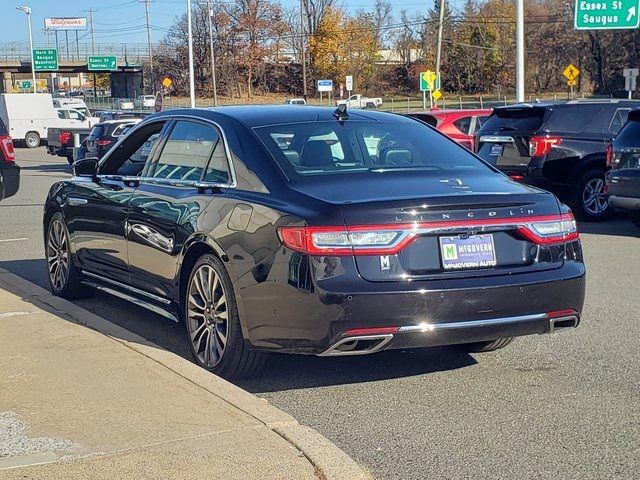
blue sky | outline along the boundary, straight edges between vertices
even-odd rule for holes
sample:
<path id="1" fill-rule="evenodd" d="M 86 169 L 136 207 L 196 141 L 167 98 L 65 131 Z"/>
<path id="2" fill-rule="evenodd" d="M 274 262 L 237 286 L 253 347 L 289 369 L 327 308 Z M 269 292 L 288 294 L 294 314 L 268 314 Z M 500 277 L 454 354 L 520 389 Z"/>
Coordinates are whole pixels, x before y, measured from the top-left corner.
<path id="1" fill-rule="evenodd" d="M 89 0 L 76 1 L 62 0 L 2 0 L 3 5 L 2 26 L 0 30 L 0 43 L 13 42 L 28 42 L 28 37 L 26 21 L 24 13 L 8 7 L 15 5 L 26 5 L 32 8 L 34 44 L 46 44 L 46 37 L 43 32 L 44 17 L 59 17 L 88 16 L 84 10 L 94 9 L 94 23 L 97 43 L 146 43 L 146 37 L 144 4 L 137 0 L 103 0 L 99 1 Z M 165 29 L 171 25 L 175 17 L 186 11 L 186 0 L 152 0 L 150 7 L 150 22 L 153 27 L 152 34 L 152 42 L 160 41 L 165 35 Z M 396 14 L 402 9 L 413 11 L 425 11 L 433 6 L 433 0 L 390 0 Z M 349 11 L 354 12 L 360 9 L 371 10 L 375 0 L 343 0 L 343 7 Z M 299 4 L 299 0 L 280 0 L 281 5 L 288 7 Z M 80 43 L 90 42 L 90 36 L 88 32 L 80 32 Z M 461 0 L 453 0 L 452 4 L 458 4 Z M 194 2 L 207 0 L 192 0 Z M 61 38 L 65 35 L 61 33 Z"/>

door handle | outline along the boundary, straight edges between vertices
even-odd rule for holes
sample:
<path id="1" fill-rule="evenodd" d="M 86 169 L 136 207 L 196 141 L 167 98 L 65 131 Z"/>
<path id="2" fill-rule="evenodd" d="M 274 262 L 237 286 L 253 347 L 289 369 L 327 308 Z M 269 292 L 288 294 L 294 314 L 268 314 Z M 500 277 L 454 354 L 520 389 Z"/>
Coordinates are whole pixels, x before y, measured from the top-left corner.
<path id="1" fill-rule="evenodd" d="M 136 187 L 140 185 L 140 178 L 138 177 L 127 176 L 122 178 L 123 183 L 128 186 L 132 187 Z"/>
<path id="2" fill-rule="evenodd" d="M 67 197 L 67 199 L 66 203 L 70 206 L 77 206 L 84 205 L 88 203 L 88 200 L 83 198 L 71 197 Z"/>

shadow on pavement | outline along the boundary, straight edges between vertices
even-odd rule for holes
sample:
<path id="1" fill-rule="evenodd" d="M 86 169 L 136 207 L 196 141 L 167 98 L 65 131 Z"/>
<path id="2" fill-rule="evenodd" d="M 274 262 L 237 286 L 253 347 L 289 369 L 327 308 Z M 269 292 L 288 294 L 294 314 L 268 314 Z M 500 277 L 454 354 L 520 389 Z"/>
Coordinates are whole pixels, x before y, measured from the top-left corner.
<path id="1" fill-rule="evenodd" d="M 26 171 L 46 172 L 51 173 L 56 173 L 60 172 L 67 173 L 72 173 L 72 167 L 67 163 L 57 163 L 55 164 L 26 165 L 21 165 L 21 170 Z"/>
<path id="2" fill-rule="evenodd" d="M 620 236 L 640 238 L 640 230 L 624 215 L 615 214 L 617 215 L 613 219 L 601 222 L 578 222 L 578 231 L 582 234 L 590 234 L 601 235 Z"/>
<path id="3" fill-rule="evenodd" d="M 336 385 L 370 382 L 428 374 L 437 372 L 454 370 L 474 365 L 478 362 L 473 357 L 460 348 L 453 346 L 416 349 L 385 351 L 371 355 L 329 358 L 299 355 L 272 354 L 265 368 L 257 377 L 233 382 L 238 386 L 254 394 Z"/>
<path id="4" fill-rule="evenodd" d="M 254 378 L 233 382 L 252 393 L 259 393 L 333 385 L 357 383 L 419 375 L 462 368 L 476 364 L 475 358 L 460 349 L 452 347 L 389 351 L 367 356 L 357 356 L 337 358 L 324 358 L 312 356 L 277 354 L 270 355 L 264 370 Z M 192 360 L 184 326 L 110 295 L 98 292 L 88 298 L 74 301 L 75 304 L 159 346 L 188 360 Z M 0 262 L 1 267 L 49 291 L 45 259 L 30 259 Z M 50 312 L 52 307 L 46 304 L 37 305 Z M 20 294 L 17 288 L 13 293 Z"/>

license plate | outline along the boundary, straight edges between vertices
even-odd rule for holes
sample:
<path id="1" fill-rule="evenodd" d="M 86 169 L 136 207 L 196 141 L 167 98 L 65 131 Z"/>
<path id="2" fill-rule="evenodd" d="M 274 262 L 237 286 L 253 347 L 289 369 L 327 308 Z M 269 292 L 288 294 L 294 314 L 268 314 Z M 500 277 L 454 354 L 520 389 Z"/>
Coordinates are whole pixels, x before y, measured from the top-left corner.
<path id="1" fill-rule="evenodd" d="M 470 269 L 492 267 L 497 265 L 493 235 L 489 234 L 484 235 L 474 235 L 466 237 L 455 236 L 439 238 L 441 251 L 442 265 L 445 270 L 460 269 Z"/>
<path id="2" fill-rule="evenodd" d="M 489 154 L 491 156 L 500 156 L 502 155 L 504 146 L 499 144 L 496 144 L 491 146 Z"/>

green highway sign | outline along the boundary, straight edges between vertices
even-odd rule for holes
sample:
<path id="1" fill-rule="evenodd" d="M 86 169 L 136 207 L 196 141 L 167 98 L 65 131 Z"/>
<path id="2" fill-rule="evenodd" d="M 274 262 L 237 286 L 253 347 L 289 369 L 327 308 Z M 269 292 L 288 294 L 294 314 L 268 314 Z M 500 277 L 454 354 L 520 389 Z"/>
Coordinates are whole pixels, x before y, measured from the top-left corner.
<path id="1" fill-rule="evenodd" d="M 112 71 L 117 70 L 117 56 L 109 55 L 98 55 L 94 56 L 88 56 L 88 71 Z"/>
<path id="2" fill-rule="evenodd" d="M 575 28 L 579 30 L 598 30 L 621 29 L 635 29 L 639 27 L 640 23 L 639 15 L 640 11 L 640 0 L 576 0 L 575 5 Z"/>
<path id="3" fill-rule="evenodd" d="M 54 71 L 58 70 L 58 64 L 57 49 L 33 49 L 33 55 L 34 71 Z"/>
<path id="4" fill-rule="evenodd" d="M 19 85 L 21 89 L 26 89 L 24 90 L 30 89 L 32 88 L 32 84 L 31 80 L 22 80 L 17 82 Z"/>

